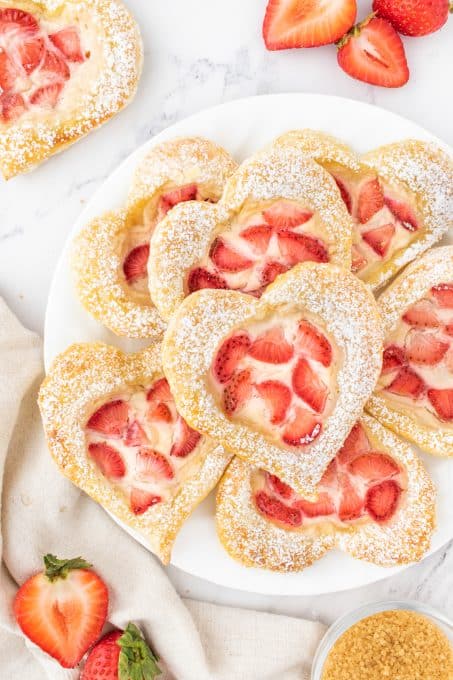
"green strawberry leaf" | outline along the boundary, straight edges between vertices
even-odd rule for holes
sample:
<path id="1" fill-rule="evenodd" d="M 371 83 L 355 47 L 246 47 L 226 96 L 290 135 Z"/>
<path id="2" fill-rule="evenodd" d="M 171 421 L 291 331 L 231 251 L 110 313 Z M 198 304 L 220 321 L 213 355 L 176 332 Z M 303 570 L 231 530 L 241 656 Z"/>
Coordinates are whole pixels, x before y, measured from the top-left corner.
<path id="1" fill-rule="evenodd" d="M 143 638 L 139 630 L 133 623 L 129 623 L 123 634 L 117 641 L 121 648 L 119 657 L 118 670 L 119 680 L 152 680 L 162 673 L 157 663 L 158 658 L 149 647 Z"/>

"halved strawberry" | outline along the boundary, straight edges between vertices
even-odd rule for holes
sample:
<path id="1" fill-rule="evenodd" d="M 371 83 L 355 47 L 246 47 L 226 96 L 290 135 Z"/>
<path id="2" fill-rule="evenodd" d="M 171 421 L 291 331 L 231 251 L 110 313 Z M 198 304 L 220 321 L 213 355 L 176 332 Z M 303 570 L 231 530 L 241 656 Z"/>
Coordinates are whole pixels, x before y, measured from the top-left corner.
<path id="1" fill-rule="evenodd" d="M 276 50 L 303 47 L 314 47 L 335 42 L 352 26 L 355 20 L 357 11 L 356 0 L 330 0 L 319 2 L 319 0 L 289 0 L 269 0 L 264 19 L 262 32 L 265 43 L 268 50 Z"/>
<path id="2" fill-rule="evenodd" d="M 131 491 L 130 498 L 130 505 L 132 512 L 136 515 L 140 515 L 144 513 L 148 508 L 153 506 L 162 501 L 161 497 L 155 494 L 139 488 L 133 487 Z"/>
<path id="3" fill-rule="evenodd" d="M 49 108 L 54 108 L 57 103 L 63 87 L 62 83 L 54 83 L 52 84 L 46 85 L 35 90 L 30 97 L 30 103 L 33 105 Z"/>
<path id="4" fill-rule="evenodd" d="M 435 409 L 438 416 L 441 420 L 449 421 L 453 419 L 453 389 L 428 389 L 427 395 L 430 402 Z"/>
<path id="5" fill-rule="evenodd" d="M 380 452 L 370 452 L 357 456 L 349 465 L 349 470 L 353 475 L 357 475 L 363 478 L 368 482 L 380 481 L 386 478 L 399 474 L 400 470 L 395 461 L 389 456 Z"/>
<path id="6" fill-rule="evenodd" d="M 30 37 L 30 38 L 17 46 L 18 53 L 21 61 L 22 66 L 27 74 L 28 75 L 32 73 L 40 64 L 44 55 L 45 48 L 43 39 L 38 37 L 36 38 Z"/>
<path id="7" fill-rule="evenodd" d="M 140 479 L 147 480 L 152 480 L 156 478 L 172 479 L 174 476 L 174 471 L 170 462 L 160 453 L 148 447 L 142 447 L 137 454 L 136 459 L 136 471 Z"/>
<path id="8" fill-rule="evenodd" d="M 276 229 L 290 229 L 303 224 L 313 217 L 313 212 L 302 208 L 296 204 L 288 201 L 279 201 L 263 212 L 263 216 L 267 224 Z"/>
<path id="9" fill-rule="evenodd" d="M 258 510 L 268 518 L 274 520 L 292 527 L 297 527 L 301 525 L 303 520 L 301 512 L 296 508 L 289 507 L 276 498 L 268 495 L 265 491 L 259 491 L 255 496 L 255 502 Z"/>
<path id="10" fill-rule="evenodd" d="M 147 267 L 149 256 L 149 251 L 150 249 L 149 244 L 142 244 L 132 249 L 127 255 L 123 263 L 123 272 L 128 283 L 132 283 L 140 279 L 147 277 Z"/>
<path id="11" fill-rule="evenodd" d="M 387 253 L 392 239 L 395 233 L 395 226 L 390 223 L 386 224 L 368 231 L 362 234 L 363 239 L 379 256 L 384 257 Z"/>
<path id="12" fill-rule="evenodd" d="M 146 434 L 138 421 L 134 420 L 128 427 L 124 436 L 123 441 L 126 446 L 141 446 L 148 443 L 148 440 Z"/>
<path id="13" fill-rule="evenodd" d="M 172 396 L 168 382 L 166 378 L 160 378 L 154 383 L 148 391 L 146 396 L 147 401 L 162 402 L 160 401 L 166 402 L 173 401 L 173 396 Z"/>
<path id="14" fill-rule="evenodd" d="M 339 517 L 341 521 L 347 521 L 359 518 L 362 514 L 364 505 L 363 499 L 359 495 L 352 484 L 348 476 L 349 475 L 341 474 L 339 478 L 341 489 L 341 497 L 338 512 Z"/>
<path id="15" fill-rule="evenodd" d="M 18 119 L 26 110 L 26 104 L 21 94 L 9 92 L 0 95 L 0 105 L 1 117 L 4 122 L 11 122 Z"/>
<path id="16" fill-rule="evenodd" d="M 193 183 L 181 186 L 180 186 L 170 190 L 161 196 L 159 206 L 160 212 L 164 215 L 174 206 L 180 203 L 196 199 L 197 195 L 197 185 Z"/>
<path id="17" fill-rule="evenodd" d="M 266 264 L 261 273 L 261 281 L 263 286 L 267 286 L 275 280 L 277 276 L 288 271 L 289 266 L 275 261 L 271 261 Z"/>
<path id="18" fill-rule="evenodd" d="M 286 363 L 292 358 L 294 351 L 293 346 L 286 340 L 282 329 L 278 326 L 269 329 L 255 339 L 251 344 L 248 350 L 249 355 L 255 359 L 265 363 L 278 364 Z"/>
<path id="19" fill-rule="evenodd" d="M 14 32 L 22 37 L 35 33 L 40 29 L 37 21 L 33 15 L 20 9 L 10 8 L 0 9 L 0 34 Z"/>
<path id="20" fill-rule="evenodd" d="M 453 284 L 449 283 L 442 283 L 431 288 L 431 292 L 440 308 L 453 308 Z"/>
<path id="21" fill-rule="evenodd" d="M 64 58 L 60 56 L 54 51 L 47 50 L 42 61 L 40 68 L 40 75 L 45 78 L 46 84 L 51 83 L 64 81 L 70 79 L 70 70 Z"/>
<path id="22" fill-rule="evenodd" d="M 311 323 L 304 319 L 300 321 L 298 328 L 296 344 L 298 350 L 312 359 L 317 361 L 328 368 L 332 361 L 332 348 L 326 337 Z"/>
<path id="23" fill-rule="evenodd" d="M 365 223 L 377 212 L 384 206 L 384 197 L 378 178 L 374 178 L 369 180 L 361 187 L 358 199 L 358 209 L 357 207 L 359 221 L 363 224 Z"/>
<path id="24" fill-rule="evenodd" d="M 181 458 L 188 456 L 197 446 L 201 439 L 201 434 L 192 429 L 180 415 L 178 418 L 175 428 L 175 432 L 172 446 L 169 455 Z"/>
<path id="25" fill-rule="evenodd" d="M 279 424 L 283 422 L 291 402 L 291 390 L 282 382 L 275 380 L 268 380 L 256 385 L 256 389 L 265 402 L 271 413 L 271 423 L 275 424 Z"/>
<path id="26" fill-rule="evenodd" d="M 282 434 L 282 438 L 285 443 L 291 446 L 301 446 L 310 444 L 318 437 L 321 432 L 322 426 L 315 416 L 307 410 L 297 406 L 294 410 L 294 419 L 285 428 Z"/>
<path id="27" fill-rule="evenodd" d="M 292 497 L 293 493 L 294 493 L 291 487 L 282 481 L 275 475 L 266 472 L 266 479 L 272 491 L 287 500 Z"/>
<path id="28" fill-rule="evenodd" d="M 44 557 L 45 571 L 36 574 L 28 579 L 19 589 L 14 600 L 14 614 L 17 622 L 24 634 L 45 652 L 54 658 L 65 668 L 73 668 L 77 666 L 86 652 L 99 637 L 107 617 L 109 598 L 108 590 L 105 584 L 86 561 L 81 558 L 61 560 L 49 554 Z"/>
<path id="29" fill-rule="evenodd" d="M 375 85 L 386 87 L 399 87 L 405 84 L 409 78 L 409 72 L 404 47 L 400 37 L 391 24 L 384 19 L 376 18 L 371 14 L 367 19 L 355 26 L 339 41 L 337 57 L 338 63 L 343 70 L 354 78 Z"/>
<path id="30" fill-rule="evenodd" d="M 254 225 L 247 228 L 240 233 L 241 238 L 247 241 L 251 247 L 253 251 L 259 254 L 264 254 L 267 250 L 272 233 L 272 228 L 267 225 Z"/>
<path id="31" fill-rule="evenodd" d="M 214 362 L 213 371 L 216 378 L 219 382 L 224 383 L 228 382 L 235 371 L 238 364 L 247 353 L 251 345 L 251 341 L 247 332 L 238 332 L 224 341 L 217 352 Z"/>
<path id="32" fill-rule="evenodd" d="M 17 78 L 20 74 L 20 72 L 14 61 L 9 56 L 6 51 L 0 48 L 0 87 L 3 91 L 7 92 L 13 88 Z"/>
<path id="33" fill-rule="evenodd" d="M 296 394 L 317 413 L 321 413 L 324 410 L 328 395 L 328 391 L 327 387 L 312 368 L 306 359 L 300 358 L 293 372 L 292 379 L 293 388 Z"/>
<path id="34" fill-rule="evenodd" d="M 126 473 L 126 468 L 123 460 L 118 450 L 104 442 L 90 443 L 88 447 L 88 452 L 90 456 L 96 463 L 103 475 L 110 479 L 118 479 L 123 477 Z"/>
<path id="35" fill-rule="evenodd" d="M 414 305 L 409 308 L 403 315 L 402 318 L 404 322 L 412 326 L 423 328 L 434 328 L 439 326 L 439 320 L 435 311 L 433 302 L 427 299 L 422 299 Z"/>
<path id="36" fill-rule="evenodd" d="M 172 412 L 168 405 L 163 402 L 159 402 L 156 404 L 152 404 L 148 412 L 147 416 L 150 420 L 154 420 L 169 423 L 173 422 L 173 417 Z"/>
<path id="37" fill-rule="evenodd" d="M 249 268 L 252 264 L 252 260 L 240 254 L 225 243 L 221 238 L 217 238 L 212 245 L 210 251 L 210 257 L 218 269 L 227 272 L 238 272 Z"/>
<path id="38" fill-rule="evenodd" d="M 222 277 L 203 268 L 197 267 L 189 273 L 187 286 L 190 294 L 198 290 L 205 289 L 227 289 L 228 285 Z"/>
<path id="39" fill-rule="evenodd" d="M 58 48 L 69 62 L 84 62 L 84 57 L 81 48 L 79 30 L 75 27 L 68 27 L 49 35 L 49 38 L 54 45 Z"/>
<path id="40" fill-rule="evenodd" d="M 334 179 L 340 192 L 342 199 L 346 206 L 349 213 L 352 214 L 352 200 L 351 195 L 348 190 L 344 182 L 337 176 L 333 175 L 333 179 Z"/>
<path id="41" fill-rule="evenodd" d="M 402 223 L 403 227 L 409 231 L 414 232 L 418 230 L 418 223 L 414 212 L 411 207 L 407 204 L 397 200 L 385 197 L 385 203 L 396 218 Z"/>
<path id="42" fill-rule="evenodd" d="M 403 367 L 398 373 L 395 378 L 385 390 L 398 395 L 412 397 L 413 399 L 417 399 L 425 392 L 425 384 L 421 377 L 416 374 L 410 367 Z"/>
<path id="43" fill-rule="evenodd" d="M 435 365 L 441 361 L 449 348 L 449 343 L 444 342 L 437 337 L 433 332 L 421 331 L 415 329 L 411 329 L 407 335 L 405 341 L 406 354 L 408 358 L 412 363 L 428 365 Z"/>
<path id="44" fill-rule="evenodd" d="M 338 461 L 341 465 L 346 465 L 360 454 L 369 451 L 371 447 L 371 445 L 366 432 L 360 422 L 356 422 L 337 455 Z"/>
<path id="45" fill-rule="evenodd" d="M 368 512 L 373 519 L 378 522 L 383 522 L 388 521 L 392 517 L 396 510 L 401 493 L 401 489 L 395 480 L 385 480 L 379 484 L 368 489 L 365 500 L 365 505 Z"/>
<path id="46" fill-rule="evenodd" d="M 223 391 L 223 406 L 227 415 L 231 415 L 242 407 L 246 401 L 250 398 L 252 390 L 251 372 L 248 368 L 233 375 Z"/>
<path id="47" fill-rule="evenodd" d="M 292 266 L 304 261 L 325 262 L 329 262 L 329 255 L 323 243 L 319 240 L 306 234 L 296 233 L 286 230 L 281 230 L 278 235 L 278 241 L 280 252 L 285 259 L 286 263 Z"/>
<path id="48" fill-rule="evenodd" d="M 305 516 L 311 518 L 329 516 L 335 512 L 335 506 L 333 501 L 327 492 L 320 492 L 316 501 L 309 501 L 303 498 L 296 501 L 293 506 L 302 511 Z"/>
<path id="49" fill-rule="evenodd" d="M 352 259 L 351 270 L 354 274 L 358 272 L 366 266 L 367 262 L 366 257 L 362 254 L 357 246 L 353 244 L 352 249 Z"/>
<path id="50" fill-rule="evenodd" d="M 406 355 L 404 349 L 396 345 L 389 345 L 384 349 L 383 355 L 382 374 L 386 374 L 391 372 L 401 367 L 407 363 Z"/>
<path id="51" fill-rule="evenodd" d="M 121 437 L 128 424 L 128 420 L 129 408 L 127 403 L 123 400 L 117 399 L 104 404 L 96 411 L 92 414 L 87 423 L 87 427 L 110 437 Z"/>

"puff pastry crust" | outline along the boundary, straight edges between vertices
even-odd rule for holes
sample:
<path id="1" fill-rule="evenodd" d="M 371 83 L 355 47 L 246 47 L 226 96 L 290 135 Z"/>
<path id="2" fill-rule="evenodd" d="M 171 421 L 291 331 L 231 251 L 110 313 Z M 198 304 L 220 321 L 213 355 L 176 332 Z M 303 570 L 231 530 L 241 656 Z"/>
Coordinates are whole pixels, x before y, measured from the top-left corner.
<path id="1" fill-rule="evenodd" d="M 160 336 L 165 326 L 149 295 L 146 266 L 149 250 L 149 238 L 159 220 L 179 201 L 194 200 L 216 202 L 221 195 L 225 181 L 237 167 L 230 155 L 220 146 L 204 138 L 190 137 L 171 140 L 153 148 L 137 166 L 126 206 L 115 212 L 110 212 L 94 220 L 83 229 L 74 242 L 73 257 L 77 294 L 82 304 L 92 316 L 118 335 L 136 338 L 155 338 Z"/>
<path id="2" fill-rule="evenodd" d="M 156 228 L 151 238 L 148 271 L 151 296 L 162 317 L 168 320 L 188 293 L 201 288 L 231 288 L 259 296 L 267 285 L 280 273 L 285 271 L 298 262 L 308 260 L 338 264 L 349 267 L 352 235 L 352 222 L 332 178 L 317 164 L 296 148 L 287 148 L 275 146 L 258 153 L 245 161 L 226 183 L 222 198 L 217 205 L 194 203 L 177 205 Z"/>
<path id="3" fill-rule="evenodd" d="M 453 456 L 453 339 L 453 245 L 432 249 L 405 269 L 378 299 L 384 327 L 385 343 L 383 370 L 375 392 L 366 405 L 366 409 L 385 425 L 431 454 L 444 457 Z"/>
<path id="4" fill-rule="evenodd" d="M 325 469 L 338 450 L 374 388 L 381 366 L 382 336 L 380 319 L 376 303 L 368 288 L 353 275 L 331 264 L 316 264 L 307 262 L 294 267 L 268 287 L 260 299 L 236 291 L 222 290 L 201 290 L 186 298 L 170 321 L 163 342 L 163 366 L 179 411 L 191 426 L 221 442 L 224 446 L 251 464 L 272 472 L 303 495 L 312 495 Z M 294 391 L 303 401 L 290 394 L 286 422 L 290 430 L 273 429 L 268 422 L 263 430 L 250 413 L 241 415 L 238 403 L 252 383 L 258 383 L 261 376 L 266 382 L 284 381 L 284 393 Z M 257 361 L 255 339 L 270 331 L 274 334 L 270 344 L 276 356 Z M 313 361 L 312 344 L 327 348 L 327 352 L 318 356 L 318 361 Z M 217 373 L 217 359 L 223 351 L 221 371 Z M 238 356 L 248 362 L 246 368 L 236 364 Z M 305 343 L 308 353 L 304 359 L 304 349 L 299 349 L 299 342 Z M 305 332 L 300 340 L 301 323 Z M 283 349 L 288 356 L 280 356 Z"/>
<path id="5" fill-rule="evenodd" d="M 153 551 L 165 563 L 169 562 L 173 543 L 182 523 L 217 483 L 231 457 L 218 444 L 191 431 L 178 415 L 162 373 L 159 342 L 140 352 L 129 355 L 102 343 L 74 344 L 55 359 L 40 389 L 39 402 L 49 449 L 59 468 L 70 480 L 123 522 L 144 536 Z M 169 434 L 172 448 L 167 447 Z"/>
<path id="6" fill-rule="evenodd" d="M 409 445 L 401 440 L 371 417 L 363 415 L 358 424 L 368 441 L 365 451 L 358 447 L 359 441 L 351 442 L 351 448 L 345 446 L 334 461 L 342 469 L 368 474 L 367 461 L 381 461 L 380 475 L 373 479 L 352 475 L 361 497 L 365 493 L 365 506 L 360 504 L 355 517 L 340 520 L 335 495 L 341 485 L 339 474 L 330 486 L 321 487 L 330 491 L 330 500 L 321 510 L 321 504 L 308 504 L 287 487 L 236 457 L 229 465 L 218 487 L 216 513 L 217 531 L 222 544 L 230 556 L 246 566 L 285 572 L 301 571 L 323 556 L 329 549 L 340 548 L 355 558 L 386 567 L 406 564 L 421 559 L 428 549 L 435 524 L 435 490 L 426 470 Z M 370 514 L 370 503 L 378 493 L 384 503 L 391 516 L 387 519 Z M 284 522 L 276 521 L 271 516 L 281 517 Z M 394 496 L 390 496 L 390 489 L 397 490 Z"/>
<path id="7" fill-rule="evenodd" d="M 0 13 L 11 12 L 6 23 L 2 21 L 2 38 L 9 60 L 17 61 L 17 49 L 22 50 L 24 39 L 20 37 L 24 24 L 27 49 L 32 39 L 34 47 L 16 67 L 18 80 L 0 96 L 2 113 L 0 121 L 0 166 L 6 179 L 27 171 L 84 136 L 108 120 L 129 103 L 136 91 L 142 67 L 142 45 L 137 23 L 120 0 L 22 0 L 12 3 L 8 0 L 0 0 Z M 77 31 L 81 50 L 72 54 L 73 44 L 64 31 Z M 17 17 L 27 12 L 25 20 Z M 19 39 L 21 45 L 9 44 Z M 34 89 L 36 80 L 41 87 Z M 14 31 L 9 32 L 8 26 L 13 26 Z"/>

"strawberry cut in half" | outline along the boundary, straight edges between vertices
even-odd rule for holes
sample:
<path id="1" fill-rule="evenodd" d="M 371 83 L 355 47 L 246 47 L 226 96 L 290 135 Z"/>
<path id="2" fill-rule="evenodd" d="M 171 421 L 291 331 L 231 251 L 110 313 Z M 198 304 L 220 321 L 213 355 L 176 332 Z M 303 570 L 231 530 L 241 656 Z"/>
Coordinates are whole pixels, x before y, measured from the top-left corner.
<path id="1" fill-rule="evenodd" d="M 401 493 L 401 489 L 395 480 L 385 480 L 379 484 L 368 489 L 365 500 L 365 505 L 368 512 L 375 521 L 381 523 L 390 520 L 396 510 Z"/>
<path id="2" fill-rule="evenodd" d="M 431 292 L 435 299 L 439 307 L 444 308 L 449 308 L 453 309 L 453 284 L 449 283 L 443 283 L 432 287 Z"/>
<path id="3" fill-rule="evenodd" d="M 54 658 L 65 668 L 73 668 L 78 665 L 85 653 L 99 637 L 107 617 L 109 597 L 106 585 L 86 561 L 81 558 L 61 560 L 49 554 L 44 556 L 45 571 L 36 574 L 28 579 L 19 589 L 14 600 L 14 615 L 19 626 L 25 635 L 45 652 Z"/>
<path id="4" fill-rule="evenodd" d="M 297 204 L 283 201 L 279 201 L 263 212 L 263 216 L 267 224 L 276 229 L 291 229 L 306 223 L 308 221 L 313 217 L 313 212 L 300 208 Z"/>
<path id="5" fill-rule="evenodd" d="M 409 397 L 416 399 L 420 398 L 425 393 L 425 384 L 421 377 L 409 367 L 403 367 L 398 373 L 394 379 L 386 389 L 388 391 L 397 395 Z"/>
<path id="6" fill-rule="evenodd" d="M 0 34 L 4 35 L 10 33 L 19 34 L 22 38 L 36 33 L 39 31 L 39 27 L 38 23 L 32 14 L 15 8 L 4 8 L 0 10 Z"/>
<path id="7" fill-rule="evenodd" d="M 13 88 L 15 84 L 16 79 L 20 73 L 14 61 L 10 58 L 6 52 L 0 49 L 0 87 L 3 91 L 7 92 Z"/>
<path id="8" fill-rule="evenodd" d="M 44 41 L 42 38 L 32 37 L 17 46 L 18 54 L 20 58 L 22 66 L 27 75 L 30 75 L 40 64 L 44 55 L 45 50 Z"/>
<path id="9" fill-rule="evenodd" d="M 338 453 L 337 456 L 339 463 L 344 465 L 355 459 L 357 456 L 370 450 L 371 446 L 365 430 L 361 424 L 358 421 L 351 430 L 342 447 Z"/>
<path id="10" fill-rule="evenodd" d="M 341 497 L 338 510 L 338 514 L 341 521 L 345 522 L 359 518 L 363 514 L 364 504 L 362 499 L 358 494 L 353 485 L 349 477 L 342 473 L 340 476 L 341 493 Z"/>
<path id="11" fill-rule="evenodd" d="M 1 119 L 6 122 L 11 122 L 18 119 L 26 110 L 27 106 L 21 94 L 8 92 L 10 93 L 4 93 L 0 95 L 0 103 Z"/>
<path id="12" fill-rule="evenodd" d="M 54 45 L 64 56 L 68 61 L 82 63 L 84 59 L 81 48 L 79 32 L 76 27 L 68 27 L 49 35 L 49 39 Z"/>
<path id="13" fill-rule="evenodd" d="M 132 249 L 127 255 L 123 264 L 123 272 L 127 282 L 130 284 L 136 281 L 147 277 L 147 267 L 150 249 L 149 244 L 142 244 Z"/>
<path id="14" fill-rule="evenodd" d="M 373 85 L 391 88 L 401 87 L 408 82 L 409 72 L 404 47 L 400 37 L 391 24 L 387 21 L 371 14 L 362 22 L 353 27 L 338 43 L 338 49 L 337 58 L 339 66 L 349 75 L 354 78 Z"/>
<path id="15" fill-rule="evenodd" d="M 266 331 L 252 342 L 248 350 L 249 355 L 259 361 L 272 364 L 283 364 L 288 362 L 293 356 L 294 350 L 291 344 L 287 342 L 282 329 L 277 326 Z"/>
<path id="16" fill-rule="evenodd" d="M 63 83 L 52 83 L 36 89 L 30 96 L 30 103 L 35 106 L 39 106 L 45 108 L 55 108 L 58 102 L 61 93 L 63 89 Z"/>
<path id="17" fill-rule="evenodd" d="M 407 204 L 385 196 L 385 203 L 392 213 L 401 223 L 404 228 L 411 232 L 417 231 L 418 227 L 417 219 L 414 212 Z"/>
<path id="18" fill-rule="evenodd" d="M 370 220 L 384 205 L 384 197 L 378 179 L 374 178 L 375 179 L 368 180 L 361 188 L 358 199 L 358 206 L 357 210 L 360 223 L 363 224 Z"/>
<path id="19" fill-rule="evenodd" d="M 329 255 L 323 243 L 319 240 L 309 235 L 296 233 L 286 230 L 281 230 L 278 235 L 278 241 L 281 254 L 288 265 L 293 266 L 301 262 L 310 261 L 322 263 L 329 261 Z"/>
<path id="20" fill-rule="evenodd" d="M 170 455 L 180 458 L 184 458 L 190 454 L 194 450 L 201 440 L 201 435 L 196 431 L 191 428 L 181 416 L 179 416 L 176 425 L 174 441 L 170 451 Z"/>
<path id="21" fill-rule="evenodd" d="M 96 443 L 90 443 L 88 447 L 89 456 L 94 460 L 104 476 L 110 479 L 119 479 L 125 476 L 126 472 L 126 467 L 119 451 L 114 447 L 103 442 Z"/>
<path id="22" fill-rule="evenodd" d="M 300 510 L 286 505 L 278 499 L 269 495 L 264 491 L 259 491 L 255 496 L 255 502 L 259 511 L 269 519 L 276 521 L 291 527 L 298 527 L 302 525 L 303 518 Z"/>
<path id="23" fill-rule="evenodd" d="M 169 480 L 174 478 L 174 471 L 170 462 L 160 453 L 148 447 L 142 447 L 137 454 L 136 461 L 136 470 L 139 478 L 144 481 L 159 479 L 165 479 Z"/>
<path id="24" fill-rule="evenodd" d="M 148 440 L 146 434 L 138 421 L 139 420 L 134 420 L 128 427 L 124 436 L 123 441 L 126 446 L 132 446 L 130 447 L 140 446 L 148 443 Z"/>
<path id="25" fill-rule="evenodd" d="M 403 366 L 407 363 L 406 355 L 404 349 L 396 345 L 390 345 L 384 349 L 383 357 L 382 374 L 386 374 L 390 373 L 399 368 Z"/>
<path id="26" fill-rule="evenodd" d="M 268 50 L 276 50 L 305 47 L 314 47 L 335 42 L 348 31 L 355 21 L 357 11 L 356 0 L 270 0 L 267 6 L 262 31 L 265 44 Z"/>
<path id="27" fill-rule="evenodd" d="M 240 332 L 226 339 L 222 344 L 217 352 L 214 363 L 213 371 L 216 378 L 220 383 L 225 383 L 230 380 L 238 365 L 242 358 L 246 356 L 251 346 L 251 341 L 249 335 L 245 332 Z"/>
<path id="28" fill-rule="evenodd" d="M 400 470 L 398 466 L 393 459 L 389 456 L 380 452 L 370 452 L 357 456 L 349 465 L 349 470 L 353 475 L 360 476 L 368 482 L 376 482 L 393 476 L 399 474 Z"/>
<path id="29" fill-rule="evenodd" d="M 128 422 L 129 408 L 127 403 L 123 400 L 117 399 L 104 404 L 96 411 L 92 414 L 87 423 L 87 428 L 111 437 L 121 437 L 126 429 Z"/>
<path id="30" fill-rule="evenodd" d="M 198 290 L 205 289 L 227 289 L 228 287 L 227 283 L 222 277 L 203 268 L 197 267 L 190 272 L 188 278 L 187 287 L 190 294 Z"/>
<path id="31" fill-rule="evenodd" d="M 427 393 L 428 398 L 435 410 L 439 418 L 444 421 L 451 421 L 453 418 L 453 389 L 429 389 Z"/>
<path id="32" fill-rule="evenodd" d="M 234 273 L 245 270 L 251 267 L 252 261 L 231 248 L 221 239 L 217 237 L 212 246 L 210 252 L 210 257 L 218 269 L 224 272 L 229 272 Z"/>
<path id="33" fill-rule="evenodd" d="M 293 491 L 290 486 L 283 482 L 275 475 L 266 472 L 266 480 L 271 490 L 282 498 L 286 500 L 290 499 L 293 495 Z"/>
<path id="34" fill-rule="evenodd" d="M 250 397 L 252 393 L 251 371 L 248 368 L 233 375 L 223 392 L 223 406 L 226 414 L 231 415 L 240 409 Z"/>
<path id="35" fill-rule="evenodd" d="M 294 391 L 297 395 L 317 413 L 322 413 L 325 407 L 328 395 L 328 390 L 326 386 L 312 368 L 306 359 L 300 358 L 295 367 L 292 378 L 292 383 Z"/>
<path id="36" fill-rule="evenodd" d="M 131 511 L 136 515 L 142 515 L 151 507 L 161 502 L 162 498 L 155 494 L 139 488 L 135 487 L 131 489 L 130 502 Z"/>
<path id="37" fill-rule="evenodd" d="M 422 328 L 435 328 L 439 326 L 439 320 L 432 301 L 427 299 L 422 299 L 414 305 L 409 308 L 403 315 L 402 318 L 404 322 L 412 326 Z"/>
<path id="38" fill-rule="evenodd" d="M 391 223 L 389 223 L 370 230 L 362 234 L 363 240 L 381 257 L 385 257 L 387 254 L 392 240 L 395 233 L 395 226 Z"/>
<path id="39" fill-rule="evenodd" d="M 289 270 L 289 266 L 279 262 L 271 261 L 266 264 L 261 273 L 261 282 L 263 286 L 267 286 L 275 280 L 277 276 Z"/>
<path id="40" fill-rule="evenodd" d="M 322 425 L 316 417 L 307 410 L 297 406 L 294 411 L 294 418 L 285 428 L 282 434 L 282 438 L 285 443 L 290 446 L 306 446 L 315 440 L 320 434 L 322 429 Z"/>
<path id="41" fill-rule="evenodd" d="M 409 361 L 413 363 L 432 366 L 439 363 L 443 358 L 449 348 L 449 343 L 444 342 L 437 337 L 434 333 L 415 329 L 411 329 L 407 335 L 405 341 L 406 354 Z"/>
<path id="42" fill-rule="evenodd" d="M 270 420 L 272 424 L 280 424 L 284 421 L 292 399 L 291 390 L 282 382 L 275 380 L 268 380 L 256 385 L 256 388 L 259 394 L 266 403 L 271 415 Z"/>
<path id="43" fill-rule="evenodd" d="M 297 349 L 310 358 L 321 363 L 325 367 L 331 366 L 332 360 L 332 348 L 326 337 L 314 326 L 308 321 L 303 319 L 299 322 L 297 337 Z"/>
<path id="44" fill-rule="evenodd" d="M 254 225 L 249 227 L 240 233 L 241 238 L 247 241 L 254 253 L 262 255 L 266 253 L 272 233 L 272 228 L 267 225 Z"/>
<path id="45" fill-rule="evenodd" d="M 197 184 L 190 184 L 177 187 L 163 194 L 160 200 L 160 212 L 164 215 L 173 207 L 180 203 L 195 200 L 197 196 Z"/>
<path id="46" fill-rule="evenodd" d="M 310 501 L 303 499 L 298 500 L 294 503 L 294 507 L 299 508 L 306 517 L 311 518 L 329 516 L 335 512 L 335 506 L 327 491 L 319 493 L 316 501 Z"/>
<path id="47" fill-rule="evenodd" d="M 45 79 L 46 84 L 50 84 L 67 80 L 70 78 L 70 70 L 64 58 L 60 56 L 54 51 L 46 50 L 40 69 L 40 75 Z"/>

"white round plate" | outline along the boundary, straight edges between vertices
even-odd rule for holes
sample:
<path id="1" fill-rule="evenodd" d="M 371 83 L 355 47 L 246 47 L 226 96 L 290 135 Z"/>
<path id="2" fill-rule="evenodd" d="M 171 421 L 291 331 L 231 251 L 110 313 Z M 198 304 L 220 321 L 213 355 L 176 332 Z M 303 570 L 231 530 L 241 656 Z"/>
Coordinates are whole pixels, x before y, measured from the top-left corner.
<path id="1" fill-rule="evenodd" d="M 45 327 L 45 360 L 47 367 L 54 356 L 75 341 L 104 341 L 128 350 L 135 350 L 147 344 L 118 338 L 92 319 L 81 307 L 74 294 L 70 263 L 70 246 L 73 236 L 91 219 L 107 210 L 118 208 L 126 197 L 133 172 L 141 158 L 156 144 L 179 135 L 203 135 L 226 147 L 239 162 L 288 129 L 309 127 L 326 131 L 344 140 L 361 153 L 379 145 L 410 137 L 441 142 L 412 122 L 380 108 L 351 100 L 321 95 L 303 94 L 281 94 L 260 96 L 234 101 L 203 111 L 167 128 L 128 157 L 97 191 L 75 225 L 56 269 L 48 302 Z M 214 494 L 210 495 L 192 515 L 179 534 L 173 551 L 172 564 L 191 574 L 231 588 L 266 594 L 295 595 L 311 595 L 348 589 L 371 583 L 399 572 L 401 568 L 385 569 L 353 559 L 338 551 L 334 551 L 300 574 L 280 574 L 244 567 L 232 560 L 222 548 L 216 536 L 214 516 Z M 425 456 L 425 461 L 438 487 L 438 529 L 432 541 L 432 552 L 453 537 L 453 505 L 450 498 L 453 485 L 453 465 L 448 461 Z M 133 534 L 137 540 L 146 545 L 141 537 Z"/>

